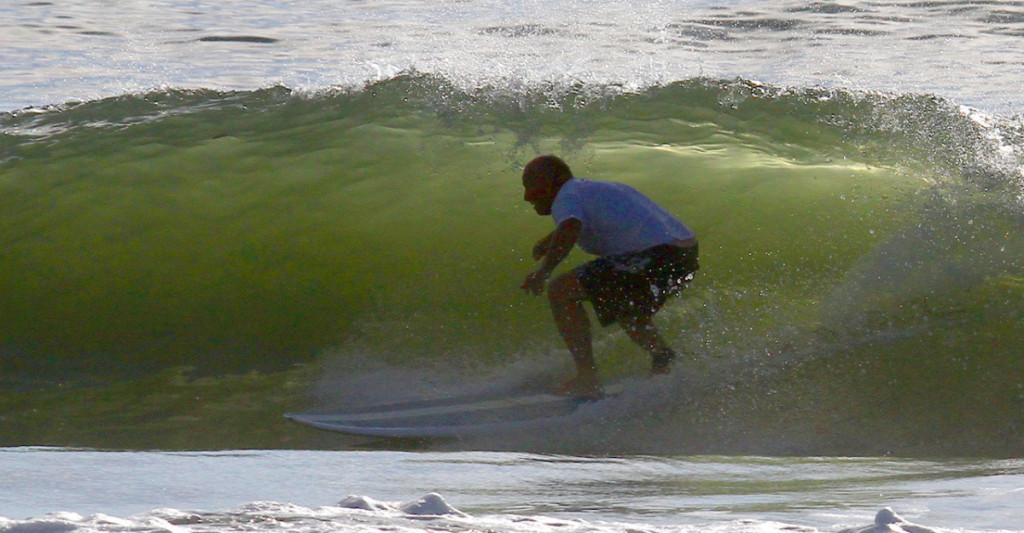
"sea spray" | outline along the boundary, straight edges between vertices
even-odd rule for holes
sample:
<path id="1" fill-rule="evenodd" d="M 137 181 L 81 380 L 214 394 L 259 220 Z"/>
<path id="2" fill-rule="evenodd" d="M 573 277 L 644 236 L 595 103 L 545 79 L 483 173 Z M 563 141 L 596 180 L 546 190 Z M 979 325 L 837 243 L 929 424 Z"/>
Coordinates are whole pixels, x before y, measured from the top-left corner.
<path id="1" fill-rule="evenodd" d="M 909 453 L 1011 453 L 1019 444 L 1021 281 L 1020 128 L 1013 120 L 979 114 L 934 97 L 775 87 L 747 80 L 694 79 L 636 90 L 580 84 L 464 89 L 435 76 L 409 74 L 357 88 L 302 95 L 284 88 L 233 92 L 168 90 L 5 115 L 2 176 L 4 220 L 2 358 L 6 379 L 24 393 L 12 421 L 29 430 L 23 442 L 62 442 L 64 432 L 45 432 L 60 417 L 33 415 L 35 406 L 74 410 L 52 386 L 108 386 L 126 398 L 143 397 L 150 376 L 174 375 L 173 389 L 249 374 L 257 396 L 285 383 L 316 382 L 321 391 L 366 372 L 445 376 L 483 382 L 493 378 L 536 387 L 554 381 L 565 357 L 544 304 L 515 289 L 530 265 L 528 247 L 550 227 L 521 202 L 520 165 L 539 152 L 560 152 L 581 176 L 629 182 L 690 223 L 701 237 L 702 269 L 692 286 L 658 316 L 669 342 L 692 355 L 678 366 L 677 396 L 648 415 L 630 415 L 652 433 L 633 439 L 629 431 L 607 431 L 596 439 L 504 440 L 504 446 L 557 450 Z M 608 378 L 642 372 L 644 357 L 613 327 L 598 334 L 598 364 Z M 293 439 L 283 424 L 248 444 Z M 285 403 L 314 402 L 289 389 Z M 864 436 L 880 423 L 896 430 Z M 108 415 L 74 412 L 88 420 Z M 229 410 L 203 414 L 217 420 Z"/>

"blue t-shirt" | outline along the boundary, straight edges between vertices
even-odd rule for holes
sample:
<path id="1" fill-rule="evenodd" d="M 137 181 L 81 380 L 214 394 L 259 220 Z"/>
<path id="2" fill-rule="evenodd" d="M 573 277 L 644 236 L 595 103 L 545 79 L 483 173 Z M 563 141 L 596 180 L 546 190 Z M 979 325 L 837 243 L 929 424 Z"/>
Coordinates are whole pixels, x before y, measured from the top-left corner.
<path id="1" fill-rule="evenodd" d="M 552 205 L 552 215 L 557 225 L 573 217 L 583 224 L 577 243 L 585 252 L 601 256 L 616 255 L 641 251 L 651 247 L 694 237 L 694 232 L 684 224 L 638 191 L 625 184 L 574 178 L 566 182 L 559 191 Z"/>

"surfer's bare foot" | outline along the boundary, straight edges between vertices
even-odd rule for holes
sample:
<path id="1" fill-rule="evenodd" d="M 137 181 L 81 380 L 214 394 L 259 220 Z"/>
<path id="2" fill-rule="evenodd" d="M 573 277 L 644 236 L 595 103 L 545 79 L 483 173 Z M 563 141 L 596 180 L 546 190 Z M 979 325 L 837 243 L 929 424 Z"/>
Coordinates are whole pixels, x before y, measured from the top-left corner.
<path id="1" fill-rule="evenodd" d="M 669 374 L 671 362 L 677 357 L 676 353 L 669 349 L 667 349 L 653 356 L 651 375 L 658 375 Z"/>
<path id="2" fill-rule="evenodd" d="M 577 375 L 556 389 L 556 394 L 582 398 L 593 399 L 601 399 L 604 395 L 601 385 L 596 375 Z"/>

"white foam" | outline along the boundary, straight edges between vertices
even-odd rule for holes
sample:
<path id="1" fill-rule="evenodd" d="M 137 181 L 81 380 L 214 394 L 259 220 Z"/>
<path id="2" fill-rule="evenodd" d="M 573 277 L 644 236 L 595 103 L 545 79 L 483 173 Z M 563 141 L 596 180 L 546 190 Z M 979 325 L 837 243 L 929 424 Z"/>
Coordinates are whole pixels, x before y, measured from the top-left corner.
<path id="1" fill-rule="evenodd" d="M 467 516 L 449 504 L 439 493 L 429 493 L 417 499 L 402 503 L 393 503 L 378 501 L 365 496 L 355 495 L 350 495 L 338 503 L 338 507 L 362 510 L 372 512 L 399 512 L 407 515 L 428 516 L 443 516 L 448 515 Z"/>
<path id="2" fill-rule="evenodd" d="M 454 515 L 465 516 L 465 514 L 450 506 L 438 493 L 429 493 L 414 501 L 405 503 L 400 506 L 401 511 L 407 514 L 416 515 L 430 515 L 434 516 L 447 515 Z"/>
<path id="3" fill-rule="evenodd" d="M 354 495 L 350 495 L 337 504 L 338 507 L 368 511 L 378 511 L 392 509 L 389 505 L 383 502 L 380 502 L 364 496 Z"/>
<path id="4" fill-rule="evenodd" d="M 909 522 L 899 516 L 890 508 L 887 507 L 880 510 L 876 515 L 874 525 L 861 528 L 846 529 L 839 533 L 936 533 L 935 530 Z"/>

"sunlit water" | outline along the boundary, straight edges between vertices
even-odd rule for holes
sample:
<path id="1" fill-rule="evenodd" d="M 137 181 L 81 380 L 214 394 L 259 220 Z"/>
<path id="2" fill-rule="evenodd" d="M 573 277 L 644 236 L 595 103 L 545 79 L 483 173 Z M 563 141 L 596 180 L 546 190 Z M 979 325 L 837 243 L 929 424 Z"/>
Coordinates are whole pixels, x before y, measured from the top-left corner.
<path id="1" fill-rule="evenodd" d="M 952 1 L 913 3 L 881 1 L 829 2 L 653 1 L 606 2 L 563 0 L 553 2 L 481 0 L 454 2 L 227 1 L 223 2 L 33 2 L 21 0 L 0 6 L 0 109 L 59 103 L 164 87 L 227 89 L 249 89 L 274 85 L 317 91 L 328 87 L 359 85 L 410 70 L 442 75 L 464 86 L 578 82 L 640 86 L 700 76 L 755 79 L 784 86 L 822 86 L 869 91 L 930 93 L 994 112 L 1017 113 L 1024 103 L 1021 81 L 1024 77 L 1024 9 L 1016 2 L 963 3 Z"/>
<path id="2" fill-rule="evenodd" d="M 944 531 L 1022 530 L 1024 515 L 1019 503 L 1024 484 L 1024 469 L 1019 461 L 929 461 L 884 459 L 696 457 L 575 457 L 503 453 L 433 453 L 250 451 L 206 453 L 101 452 L 33 449 L 1 450 L 0 513 L 0 531 L 275 531 L 297 528 L 304 531 L 590 531 L 597 532 L 628 531 L 670 532 L 693 531 L 833 531 L 872 524 L 876 511 L 888 505 L 907 520 Z M 428 516 L 440 512 L 436 506 L 402 512 L 398 509 L 434 492 L 463 515 Z M 341 504 L 351 494 L 381 505 L 376 509 L 351 509 L 352 501 Z M 176 526 L 156 526 L 155 521 L 168 521 Z"/>
<path id="3" fill-rule="evenodd" d="M 0 531 L 589 531 L 837 531 L 868 526 L 883 506 L 938 531 L 1021 531 L 1024 476 L 1018 460 L 967 460 L 956 456 L 1016 457 L 1021 446 L 1022 257 L 1020 191 L 1024 89 L 1024 8 L 1017 2 L 392 1 L 55 2 L 20 0 L 0 5 L 0 96 L 2 213 L 3 381 L 0 435 L 8 445 L 90 446 L 168 452 L 4 448 L 0 459 Z M 520 164 L 540 150 L 565 152 L 589 176 L 636 181 L 699 230 L 706 259 L 690 299 L 664 312 L 669 340 L 696 352 L 657 402 L 641 394 L 602 425 L 583 417 L 542 435 L 499 435 L 485 441 L 428 444 L 423 452 L 351 451 L 362 444 L 289 426 L 279 415 L 289 409 L 465 388 L 471 371 L 513 388 L 551 377 L 564 362 L 542 305 L 514 292 L 537 221 L 526 219 L 515 178 Z M 600 338 L 601 364 L 628 375 L 644 362 L 618 356 L 618 336 Z M 425 515 L 405 506 L 432 492 L 463 514 Z M 172 451 L 275 447 L 344 448 L 349 451 Z M 943 460 L 885 459 L 892 452 Z M 337 505 L 353 493 L 364 509 Z"/>

